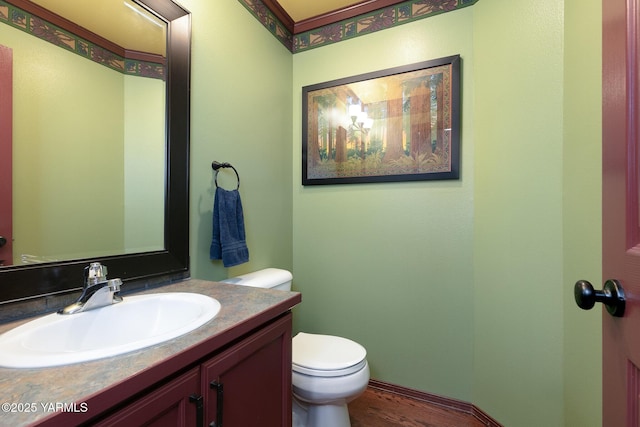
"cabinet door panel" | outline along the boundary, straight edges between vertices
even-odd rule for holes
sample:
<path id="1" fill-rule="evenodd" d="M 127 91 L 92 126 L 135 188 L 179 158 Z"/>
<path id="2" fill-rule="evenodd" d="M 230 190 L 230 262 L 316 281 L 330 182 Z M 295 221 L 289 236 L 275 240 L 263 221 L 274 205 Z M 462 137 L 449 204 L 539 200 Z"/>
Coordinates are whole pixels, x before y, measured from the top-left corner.
<path id="1" fill-rule="evenodd" d="M 197 415 L 196 404 L 190 401 L 190 395 L 198 396 L 200 392 L 200 368 L 195 368 L 159 388 L 98 423 L 92 424 L 99 427 L 112 426 L 138 426 L 161 427 L 191 427 L 196 425 Z"/>
<path id="2" fill-rule="evenodd" d="M 262 427 L 279 427 L 291 425 L 291 313 L 233 347 L 202 365 L 203 385 L 203 393 L 205 397 L 205 424 L 223 421 L 223 426 Z M 221 414 L 218 409 L 219 398 L 216 388 L 211 387 L 212 381 L 223 385 L 223 400 Z M 216 418 L 222 415 L 222 420 Z"/>

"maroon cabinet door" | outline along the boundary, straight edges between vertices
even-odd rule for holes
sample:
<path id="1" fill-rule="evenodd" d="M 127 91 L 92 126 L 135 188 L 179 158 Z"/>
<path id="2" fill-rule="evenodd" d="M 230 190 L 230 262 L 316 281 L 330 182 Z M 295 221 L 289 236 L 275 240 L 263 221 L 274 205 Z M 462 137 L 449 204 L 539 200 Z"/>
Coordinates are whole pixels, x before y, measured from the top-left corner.
<path id="1" fill-rule="evenodd" d="M 195 368 L 164 385 L 109 417 L 100 422 L 91 425 L 102 427 L 111 426 L 115 427 L 124 426 L 171 427 L 192 427 L 202 423 L 202 411 L 199 407 L 202 403 L 199 368 Z"/>
<path id="2" fill-rule="evenodd" d="M 231 427 L 276 427 L 291 426 L 291 314 L 289 313 L 282 318 L 210 360 L 202 365 L 202 383 L 205 406 L 205 425 L 221 425 Z"/>

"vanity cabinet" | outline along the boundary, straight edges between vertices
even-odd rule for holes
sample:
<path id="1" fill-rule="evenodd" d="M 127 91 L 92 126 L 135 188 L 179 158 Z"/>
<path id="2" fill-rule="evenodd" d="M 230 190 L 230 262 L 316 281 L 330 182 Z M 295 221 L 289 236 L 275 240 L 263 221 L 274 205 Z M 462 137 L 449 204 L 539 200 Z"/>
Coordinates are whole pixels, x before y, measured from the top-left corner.
<path id="1" fill-rule="evenodd" d="M 152 426 L 271 427 L 291 426 L 291 314 L 287 313 L 277 320 L 249 334 L 201 361 L 184 373 L 173 379 L 151 388 L 146 394 L 121 408 L 113 410 L 106 418 L 89 424 L 102 427 L 109 426 L 138 425 Z"/>
<path id="2" fill-rule="evenodd" d="M 192 292 L 210 296 L 220 302 L 222 309 L 214 319 L 191 332 L 165 343 L 139 351 L 85 363 L 60 366 L 53 369 L 13 369 L 0 367 L 0 389 L 8 402 L 33 402 L 26 408 L 37 410 L 33 412 L 5 412 L 0 417 L 2 425 L 59 427 L 100 425 L 105 426 L 211 426 L 222 421 L 222 427 L 291 426 L 291 351 L 292 309 L 303 300 L 300 293 L 241 286 L 193 279 L 139 292 L 139 294 L 154 294 L 160 292 Z M 0 325 L 0 333 L 18 327 L 19 322 Z M 63 404 L 63 409 L 47 410 L 49 404 Z"/>

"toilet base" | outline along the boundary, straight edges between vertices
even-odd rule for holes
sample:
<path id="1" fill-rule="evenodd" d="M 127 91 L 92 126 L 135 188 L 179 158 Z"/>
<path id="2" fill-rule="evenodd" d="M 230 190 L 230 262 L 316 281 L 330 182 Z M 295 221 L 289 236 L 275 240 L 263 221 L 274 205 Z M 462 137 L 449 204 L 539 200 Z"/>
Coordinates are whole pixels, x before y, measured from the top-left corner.
<path id="1" fill-rule="evenodd" d="M 335 404 L 309 405 L 299 402 L 294 396 L 293 401 L 293 427 L 351 427 L 347 404 Z"/>

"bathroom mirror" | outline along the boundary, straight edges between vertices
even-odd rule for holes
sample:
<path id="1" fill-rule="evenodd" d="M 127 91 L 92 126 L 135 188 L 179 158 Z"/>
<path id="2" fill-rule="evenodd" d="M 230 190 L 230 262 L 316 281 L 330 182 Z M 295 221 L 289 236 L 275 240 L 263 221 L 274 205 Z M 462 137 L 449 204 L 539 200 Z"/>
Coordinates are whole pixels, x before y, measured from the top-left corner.
<path id="1" fill-rule="evenodd" d="M 190 13 L 170 0 L 134 0 L 139 4 L 166 23 L 166 78 L 165 83 L 166 119 L 162 131 L 165 136 L 165 152 L 163 156 L 164 195 L 164 224 L 161 228 L 164 234 L 157 250 L 104 256 L 80 255 L 74 259 L 34 264 L 19 264 L 0 268 L 0 304 L 72 291 L 82 287 L 83 268 L 91 261 L 99 261 L 109 267 L 109 277 L 121 277 L 125 283 L 134 280 L 155 280 L 159 277 L 186 277 L 189 268 L 188 245 L 188 232 L 189 109 L 190 65 Z M 74 195 L 82 203 L 95 203 L 98 210 L 111 209 L 100 204 L 99 191 L 92 200 L 88 195 Z"/>
<path id="2" fill-rule="evenodd" d="M 2 111 L 13 127 L 0 145 L 0 183 L 0 234 L 6 238 L 6 244 L 0 248 L 0 266 L 53 262 L 164 249 L 165 78 L 166 46 L 166 23 L 130 0 L 100 0 L 96 2 L 81 0 L 10 0 L 9 6 L 0 7 L 0 44 L 9 49 L 12 59 L 8 61 L 13 95 Z M 14 194 L 7 194 L 10 185 Z"/>

